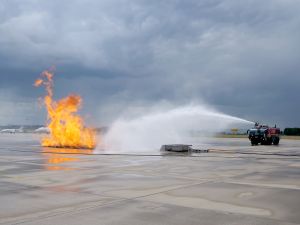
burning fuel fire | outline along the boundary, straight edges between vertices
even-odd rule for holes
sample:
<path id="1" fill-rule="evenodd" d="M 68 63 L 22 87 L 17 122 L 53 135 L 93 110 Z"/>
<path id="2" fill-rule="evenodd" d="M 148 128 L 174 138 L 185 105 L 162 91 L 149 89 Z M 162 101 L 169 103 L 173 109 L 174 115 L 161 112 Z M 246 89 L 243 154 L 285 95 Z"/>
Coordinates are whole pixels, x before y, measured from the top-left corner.
<path id="1" fill-rule="evenodd" d="M 83 119 L 77 113 L 82 104 L 82 100 L 80 96 L 75 94 L 70 95 L 57 101 L 53 100 L 53 72 L 49 71 L 44 71 L 41 75 L 41 77 L 35 81 L 34 86 L 38 87 L 42 85 L 46 87 L 46 95 L 44 98 L 44 103 L 46 107 L 47 113 L 47 126 L 50 130 L 50 134 L 42 139 L 42 146 L 52 147 L 71 148 L 82 148 L 91 149 L 95 148 L 96 144 L 96 133 L 94 129 L 85 127 Z"/>

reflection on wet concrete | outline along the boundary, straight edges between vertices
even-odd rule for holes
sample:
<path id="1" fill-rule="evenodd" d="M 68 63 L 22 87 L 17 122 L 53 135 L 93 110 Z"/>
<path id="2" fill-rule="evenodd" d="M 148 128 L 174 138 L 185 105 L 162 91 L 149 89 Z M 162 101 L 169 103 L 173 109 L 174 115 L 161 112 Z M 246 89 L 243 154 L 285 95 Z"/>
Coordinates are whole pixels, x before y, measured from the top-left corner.
<path id="1" fill-rule="evenodd" d="M 93 154 L 93 150 L 89 149 L 81 149 L 61 148 L 56 148 L 44 147 L 42 150 L 42 154 L 45 160 L 45 163 L 44 168 L 47 170 L 73 170 L 77 169 L 73 167 L 68 164 L 68 162 L 76 162 L 80 161 L 79 155 L 86 154 Z"/>

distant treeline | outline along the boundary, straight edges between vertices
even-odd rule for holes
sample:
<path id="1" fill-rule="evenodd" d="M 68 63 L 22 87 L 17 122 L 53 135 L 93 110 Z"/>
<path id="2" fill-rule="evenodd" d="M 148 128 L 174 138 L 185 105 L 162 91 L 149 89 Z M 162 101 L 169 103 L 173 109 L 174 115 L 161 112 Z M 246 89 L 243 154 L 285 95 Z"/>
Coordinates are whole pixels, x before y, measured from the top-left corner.
<path id="1" fill-rule="evenodd" d="M 300 128 L 285 128 L 284 131 L 284 135 L 300 135 Z"/>

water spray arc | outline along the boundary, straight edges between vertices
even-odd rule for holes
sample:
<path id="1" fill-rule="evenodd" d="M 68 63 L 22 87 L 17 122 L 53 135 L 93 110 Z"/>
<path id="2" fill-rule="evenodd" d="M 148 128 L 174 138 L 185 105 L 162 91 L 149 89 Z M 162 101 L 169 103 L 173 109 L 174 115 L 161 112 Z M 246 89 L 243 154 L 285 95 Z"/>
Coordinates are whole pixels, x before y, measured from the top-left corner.
<path id="1" fill-rule="evenodd" d="M 103 138 L 104 146 L 106 148 L 115 151 L 132 151 L 136 152 L 145 151 L 158 150 L 161 145 L 170 144 L 191 144 L 191 133 L 196 132 L 201 135 L 207 136 L 211 136 L 232 126 L 239 125 L 243 125 L 247 126 L 254 123 L 237 117 L 224 114 L 203 105 L 188 105 L 166 110 L 161 109 L 160 111 L 145 114 L 141 116 L 130 119 L 126 119 L 122 118 L 115 121 Z"/>

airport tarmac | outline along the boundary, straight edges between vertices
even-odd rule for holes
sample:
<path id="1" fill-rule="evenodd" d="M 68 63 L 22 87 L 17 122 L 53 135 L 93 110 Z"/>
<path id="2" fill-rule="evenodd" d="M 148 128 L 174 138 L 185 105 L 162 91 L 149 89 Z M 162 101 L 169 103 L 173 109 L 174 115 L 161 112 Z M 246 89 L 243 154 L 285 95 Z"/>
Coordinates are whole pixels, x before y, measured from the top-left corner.
<path id="1" fill-rule="evenodd" d="M 39 142 L 40 135 L 26 134 L 0 134 L 0 224 L 36 224 L 51 225 L 56 224 L 73 225 L 92 224 L 115 225 L 126 224 L 133 225 L 166 224 L 179 225 L 183 224 L 220 225 L 252 225 L 261 224 L 265 225 L 300 224 L 300 140 L 281 140 L 280 146 L 251 146 L 247 138 L 209 138 L 204 142 L 198 143 L 199 147 L 211 150 L 207 153 L 190 154 L 163 154 L 158 151 L 140 154 L 127 152 L 120 154 L 115 154 L 108 151 L 97 151 L 97 155 L 90 151 L 70 150 L 40 147 Z M 198 142 L 195 137 L 194 144 Z"/>

